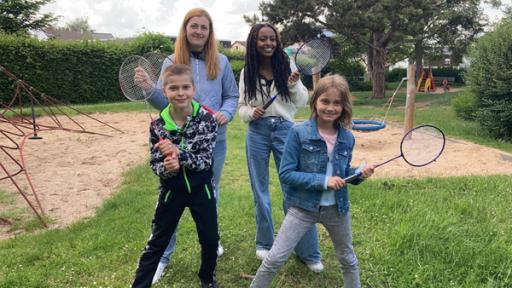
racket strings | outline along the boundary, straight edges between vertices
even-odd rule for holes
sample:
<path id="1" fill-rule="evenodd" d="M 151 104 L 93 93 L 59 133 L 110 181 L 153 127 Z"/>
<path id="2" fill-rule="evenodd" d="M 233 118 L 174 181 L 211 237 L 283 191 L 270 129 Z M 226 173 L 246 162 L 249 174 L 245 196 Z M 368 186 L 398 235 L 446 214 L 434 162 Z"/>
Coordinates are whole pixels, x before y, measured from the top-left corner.
<path id="1" fill-rule="evenodd" d="M 432 126 L 423 126 L 412 130 L 404 136 L 401 146 L 401 151 L 404 159 L 410 164 L 414 166 L 424 166 L 436 160 L 441 154 L 445 145 L 445 137 L 442 131 Z"/>
<path id="2" fill-rule="evenodd" d="M 331 57 L 331 50 L 329 42 L 325 40 L 321 39 L 315 39 L 308 42 L 301 47 L 297 52 L 295 56 L 295 64 L 299 69 L 301 73 L 308 75 L 318 74 L 325 66 L 329 61 Z"/>
<path id="3" fill-rule="evenodd" d="M 147 60 L 139 56 L 130 56 L 125 60 L 121 66 L 119 73 L 119 81 L 121 89 L 124 95 L 130 100 L 134 101 L 138 101 L 147 99 L 150 95 L 150 93 L 145 91 L 142 86 L 135 81 L 135 69 L 138 67 L 142 68 L 146 73 L 153 84 L 156 83 L 156 76 L 153 72 L 151 65 Z"/>
<path id="4" fill-rule="evenodd" d="M 151 71 L 147 71 L 149 72 L 153 75 L 154 75 L 155 79 L 158 79 L 163 63 L 167 57 L 165 54 L 157 52 L 147 52 L 149 53 L 145 53 L 142 57 L 146 59 L 148 61 L 151 66 Z"/>

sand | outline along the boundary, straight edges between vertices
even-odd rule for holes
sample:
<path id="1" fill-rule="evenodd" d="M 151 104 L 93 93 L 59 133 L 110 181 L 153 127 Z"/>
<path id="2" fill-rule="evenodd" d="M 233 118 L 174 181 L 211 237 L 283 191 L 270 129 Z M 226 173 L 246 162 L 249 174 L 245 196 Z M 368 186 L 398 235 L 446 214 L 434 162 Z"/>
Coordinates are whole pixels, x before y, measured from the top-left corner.
<path id="1" fill-rule="evenodd" d="M 147 113 L 132 113 L 93 114 L 94 117 L 123 131 L 119 132 L 83 116 L 72 117 L 88 130 L 111 135 L 110 137 L 98 135 L 61 131 L 41 131 L 42 140 L 28 140 L 23 150 L 27 170 L 44 209 L 51 219 L 55 221 L 51 228 L 64 227 L 81 219 L 93 216 L 96 210 L 104 201 L 115 193 L 121 181 L 123 172 L 146 161 L 148 156 L 148 126 L 150 119 Z M 399 158 L 377 169 L 374 178 L 406 178 L 439 177 L 470 175 L 512 175 L 512 155 L 498 150 L 460 140 L 447 139 L 445 150 L 438 160 L 429 166 L 414 169 Z M 368 163 L 378 163 L 400 154 L 400 142 L 404 129 L 396 125 L 389 125 L 384 129 L 371 133 L 354 132 L 356 143 L 352 165 L 358 165 L 363 158 Z M 15 205 L 28 207 L 8 178 L 0 181 L 0 189 L 14 194 L 16 201 Z M 15 171 L 15 164 L 0 150 L 0 162 L 8 167 L 8 171 Z M 26 177 L 23 173 L 14 177 L 22 189 L 30 191 Z M 0 220 L 0 238 L 12 237 L 13 233 L 8 233 L 8 224 Z M 39 118 L 37 123 L 50 123 L 51 118 Z M 9 152 L 19 159 L 18 152 Z M 6 177 L 5 172 L 0 172 L 1 177 Z M 7 208 L 0 205 L 0 209 Z"/>

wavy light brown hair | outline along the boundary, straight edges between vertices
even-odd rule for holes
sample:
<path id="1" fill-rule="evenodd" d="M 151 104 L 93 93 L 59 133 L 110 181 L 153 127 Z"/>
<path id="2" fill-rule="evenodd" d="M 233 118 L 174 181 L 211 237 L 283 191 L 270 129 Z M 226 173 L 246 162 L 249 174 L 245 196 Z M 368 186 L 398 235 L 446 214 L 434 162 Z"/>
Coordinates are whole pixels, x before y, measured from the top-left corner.
<path id="1" fill-rule="evenodd" d="M 340 97 L 342 106 L 342 111 L 341 115 L 334 123 L 335 129 L 339 125 L 347 129 L 350 129 L 352 125 L 352 101 L 351 97 L 348 83 L 346 79 L 342 76 L 336 74 L 332 75 L 329 75 L 322 78 L 318 81 L 312 96 L 310 103 L 311 114 L 311 118 L 317 118 L 316 103 L 319 97 L 326 92 L 331 89 L 336 90 Z"/>
<path id="2" fill-rule="evenodd" d="M 194 8 L 187 12 L 183 20 L 175 45 L 175 51 L 174 55 L 175 63 L 180 64 L 190 65 L 190 48 L 187 39 L 186 28 L 191 18 L 196 17 L 204 17 L 208 19 L 209 23 L 209 34 L 203 50 L 205 55 L 207 79 L 212 80 L 216 78 L 220 70 L 218 58 L 218 53 L 216 40 L 214 34 L 212 19 L 209 13 L 205 10 L 201 8 Z"/>

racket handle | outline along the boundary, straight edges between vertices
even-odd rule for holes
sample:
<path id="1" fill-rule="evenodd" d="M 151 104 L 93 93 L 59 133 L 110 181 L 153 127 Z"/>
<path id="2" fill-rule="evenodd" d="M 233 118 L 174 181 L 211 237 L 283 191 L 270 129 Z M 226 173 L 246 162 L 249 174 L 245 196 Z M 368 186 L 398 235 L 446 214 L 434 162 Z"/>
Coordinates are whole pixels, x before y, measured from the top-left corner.
<path id="1" fill-rule="evenodd" d="M 262 109 L 265 110 L 273 103 L 276 98 L 277 98 L 278 94 L 275 95 L 267 102 L 263 105 Z"/>
<path id="2" fill-rule="evenodd" d="M 355 180 L 355 179 L 360 177 L 362 174 L 362 172 L 357 172 L 359 173 L 354 174 L 343 179 L 346 183 L 350 183 Z"/>

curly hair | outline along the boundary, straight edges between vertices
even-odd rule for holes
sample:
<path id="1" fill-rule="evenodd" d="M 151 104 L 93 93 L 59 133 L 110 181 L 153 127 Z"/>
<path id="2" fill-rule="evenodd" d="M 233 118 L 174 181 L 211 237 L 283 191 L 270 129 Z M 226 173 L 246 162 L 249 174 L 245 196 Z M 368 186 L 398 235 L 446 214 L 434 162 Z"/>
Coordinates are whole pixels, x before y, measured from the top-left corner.
<path id="1" fill-rule="evenodd" d="M 244 83 L 245 85 L 244 98 L 246 102 L 250 102 L 256 99 L 256 90 L 258 89 L 262 90 L 259 73 L 261 57 L 257 51 L 257 46 L 258 34 L 261 29 L 265 27 L 271 28 L 275 32 L 276 38 L 276 48 L 271 57 L 271 63 L 275 86 L 278 92 L 285 101 L 291 101 L 288 85 L 288 78 L 291 72 L 289 60 L 283 49 L 279 34 L 275 28 L 271 24 L 265 23 L 253 25 L 246 40 L 247 45 L 244 70 Z"/>

